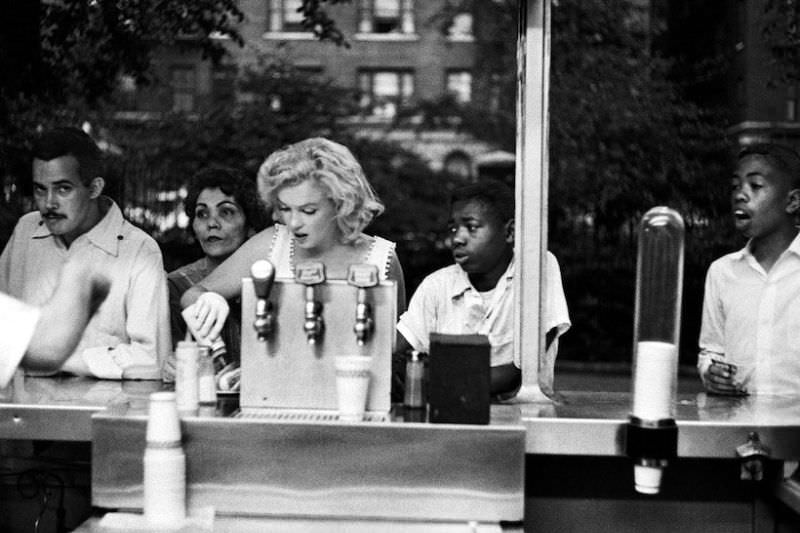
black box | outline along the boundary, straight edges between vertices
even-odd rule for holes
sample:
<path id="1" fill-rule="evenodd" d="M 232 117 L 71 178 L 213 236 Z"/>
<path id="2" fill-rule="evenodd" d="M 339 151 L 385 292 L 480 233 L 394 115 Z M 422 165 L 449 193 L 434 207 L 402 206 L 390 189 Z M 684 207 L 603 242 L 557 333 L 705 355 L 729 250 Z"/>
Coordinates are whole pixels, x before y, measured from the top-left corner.
<path id="1" fill-rule="evenodd" d="M 454 335 L 431 333 L 430 338 L 429 382 L 428 395 L 430 411 L 430 423 L 488 424 L 490 419 L 490 359 L 491 347 L 486 335 Z"/>

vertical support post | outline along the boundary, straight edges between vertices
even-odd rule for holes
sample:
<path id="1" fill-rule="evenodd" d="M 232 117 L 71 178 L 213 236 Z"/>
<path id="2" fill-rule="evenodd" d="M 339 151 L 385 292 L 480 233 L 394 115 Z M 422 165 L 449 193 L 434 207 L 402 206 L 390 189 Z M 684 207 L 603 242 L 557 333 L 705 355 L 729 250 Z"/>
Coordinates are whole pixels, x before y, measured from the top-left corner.
<path id="1" fill-rule="evenodd" d="M 517 131 L 515 189 L 516 201 L 515 226 L 515 325 L 514 350 L 519 358 L 522 375 L 522 386 L 516 397 L 517 402 L 549 401 L 545 393 L 552 393 L 553 379 L 551 363 L 545 360 L 544 336 L 542 332 L 543 296 L 542 283 L 547 246 L 548 132 L 548 104 L 550 53 L 550 0 L 520 0 L 519 25 L 517 53 L 518 62 Z"/>

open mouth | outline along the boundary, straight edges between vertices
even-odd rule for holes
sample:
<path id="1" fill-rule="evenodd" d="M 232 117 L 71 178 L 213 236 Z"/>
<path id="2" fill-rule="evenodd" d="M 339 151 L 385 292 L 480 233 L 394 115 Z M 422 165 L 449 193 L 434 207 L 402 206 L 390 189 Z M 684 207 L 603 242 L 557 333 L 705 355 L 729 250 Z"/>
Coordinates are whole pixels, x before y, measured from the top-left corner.
<path id="1" fill-rule="evenodd" d="M 737 221 L 748 221 L 751 219 L 751 215 L 743 210 L 739 209 L 735 209 L 733 213 L 734 217 Z"/>

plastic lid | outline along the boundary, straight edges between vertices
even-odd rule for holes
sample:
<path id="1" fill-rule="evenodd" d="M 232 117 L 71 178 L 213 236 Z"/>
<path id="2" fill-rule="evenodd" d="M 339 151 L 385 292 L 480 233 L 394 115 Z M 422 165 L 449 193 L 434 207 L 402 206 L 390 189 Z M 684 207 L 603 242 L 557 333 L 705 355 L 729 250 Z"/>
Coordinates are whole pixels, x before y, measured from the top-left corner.
<path id="1" fill-rule="evenodd" d="M 657 494 L 660 489 L 663 467 L 656 466 L 634 465 L 635 488 L 637 492 L 644 494 Z"/>

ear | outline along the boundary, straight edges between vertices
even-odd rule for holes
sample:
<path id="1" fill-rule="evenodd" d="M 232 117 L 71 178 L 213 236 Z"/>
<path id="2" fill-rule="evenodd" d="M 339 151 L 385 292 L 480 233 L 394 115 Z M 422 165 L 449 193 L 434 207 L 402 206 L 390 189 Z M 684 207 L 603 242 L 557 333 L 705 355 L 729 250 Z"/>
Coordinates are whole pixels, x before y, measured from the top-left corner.
<path id="1" fill-rule="evenodd" d="M 90 199 L 96 199 L 101 195 L 105 185 L 105 180 L 99 176 L 92 179 L 89 185 L 90 193 Z"/>
<path id="2" fill-rule="evenodd" d="M 792 189 L 788 194 L 786 209 L 786 213 L 794 215 L 800 214 L 800 189 Z"/>
<path id="3" fill-rule="evenodd" d="M 510 244 L 514 244 L 514 238 L 515 222 L 513 218 L 508 220 L 505 224 L 505 241 Z"/>

